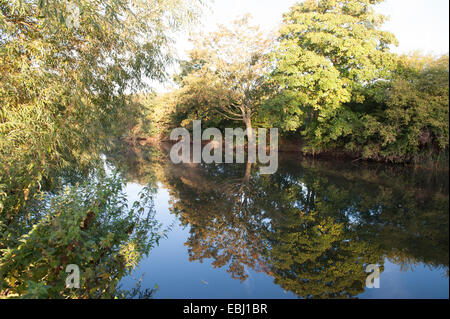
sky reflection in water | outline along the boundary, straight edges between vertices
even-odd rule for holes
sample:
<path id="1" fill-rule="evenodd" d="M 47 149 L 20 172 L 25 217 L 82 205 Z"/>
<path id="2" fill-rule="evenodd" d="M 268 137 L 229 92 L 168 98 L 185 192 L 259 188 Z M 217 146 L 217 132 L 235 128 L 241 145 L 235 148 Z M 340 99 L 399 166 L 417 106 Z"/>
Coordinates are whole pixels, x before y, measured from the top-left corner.
<path id="1" fill-rule="evenodd" d="M 254 165 L 174 165 L 160 154 L 156 158 L 145 149 L 128 155 L 121 165 L 129 180 L 127 191 L 130 201 L 136 200 L 138 193 L 147 182 L 154 181 L 156 218 L 166 226 L 172 226 L 167 238 L 146 257 L 131 277 L 124 278 L 121 283 L 124 288 L 132 288 L 138 278 L 143 277 L 142 286 L 148 288 L 159 286 L 154 298 L 434 298 L 449 298 L 448 265 L 448 173 L 438 173 L 376 165 L 357 166 L 338 162 L 300 160 L 293 158 L 282 159 L 277 174 L 269 176 L 260 175 Z M 381 289 L 365 289 L 364 264 L 381 264 Z"/>

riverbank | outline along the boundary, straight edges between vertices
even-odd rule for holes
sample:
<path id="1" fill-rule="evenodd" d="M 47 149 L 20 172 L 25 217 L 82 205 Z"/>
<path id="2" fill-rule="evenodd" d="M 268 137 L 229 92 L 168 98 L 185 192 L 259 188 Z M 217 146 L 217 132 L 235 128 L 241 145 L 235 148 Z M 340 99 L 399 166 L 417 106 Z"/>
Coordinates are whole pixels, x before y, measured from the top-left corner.
<path id="1" fill-rule="evenodd" d="M 316 153 L 312 153 L 306 149 L 305 144 L 302 140 L 298 139 L 287 138 L 281 137 L 279 140 L 278 152 L 283 153 L 298 154 L 302 157 L 329 160 L 337 159 L 354 163 L 358 162 L 377 163 L 383 163 L 409 167 L 444 171 L 449 172 L 449 161 L 448 150 L 446 153 L 442 154 L 436 159 L 432 159 L 428 158 L 420 160 L 388 161 L 384 159 L 367 159 L 363 157 L 361 153 L 355 152 L 350 152 L 338 149 L 332 150 L 324 150 Z M 130 145 L 151 145 L 157 147 L 165 144 L 165 149 L 176 143 L 175 142 L 161 135 L 160 136 L 148 137 L 135 137 L 129 136 L 124 139 L 125 142 Z M 209 141 L 201 141 L 202 147 L 210 143 Z M 245 150 L 247 150 L 247 146 L 245 146 Z"/>

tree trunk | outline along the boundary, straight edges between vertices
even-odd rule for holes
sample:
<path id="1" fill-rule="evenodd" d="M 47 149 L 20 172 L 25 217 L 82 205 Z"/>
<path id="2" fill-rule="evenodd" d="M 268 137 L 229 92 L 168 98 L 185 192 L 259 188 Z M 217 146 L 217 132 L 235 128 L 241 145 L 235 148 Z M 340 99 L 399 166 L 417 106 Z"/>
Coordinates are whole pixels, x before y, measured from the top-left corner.
<path id="1" fill-rule="evenodd" d="M 248 162 L 247 161 L 245 174 L 241 182 L 247 186 L 249 182 L 251 174 L 252 167 L 252 163 Z"/>
<path id="2" fill-rule="evenodd" d="M 252 127 L 251 119 L 249 115 L 246 115 L 244 118 L 244 123 L 245 121 L 247 135 L 248 141 L 248 145 L 255 143 L 255 138 L 254 133 Z"/>

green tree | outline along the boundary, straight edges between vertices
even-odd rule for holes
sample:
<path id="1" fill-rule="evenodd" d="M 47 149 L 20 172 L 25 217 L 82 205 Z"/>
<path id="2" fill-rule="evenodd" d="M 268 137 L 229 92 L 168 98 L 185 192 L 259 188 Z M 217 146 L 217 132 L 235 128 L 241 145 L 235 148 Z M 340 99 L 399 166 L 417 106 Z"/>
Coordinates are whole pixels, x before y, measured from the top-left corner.
<path id="1" fill-rule="evenodd" d="M 79 165 L 90 163 L 98 154 L 97 145 L 110 134 L 122 134 L 130 100 L 130 92 L 145 87 L 145 79 L 164 79 L 166 65 L 171 61 L 168 34 L 196 16 L 196 1 L 184 0 L 140 1 L 110 0 L 95 1 L 91 0 L 66 1 L 62 0 L 0 0 L 0 212 L 9 218 L 18 212 L 29 199 L 45 185 L 60 168 L 67 167 L 69 162 L 75 162 Z"/>
<path id="2" fill-rule="evenodd" d="M 168 134 L 172 128 L 179 127 L 180 121 L 176 120 L 183 117 L 183 115 L 177 112 L 178 91 L 174 91 L 165 93 L 139 94 L 136 99 L 140 107 L 140 116 L 137 125 L 132 128 L 131 132 L 132 136 L 150 137 L 157 138 L 160 140 L 164 139 Z"/>
<path id="3" fill-rule="evenodd" d="M 389 86 L 384 85 L 376 87 L 368 91 L 367 96 L 373 101 L 379 100 L 375 105 L 375 112 L 359 114 L 361 125 L 357 125 L 353 133 L 354 137 L 359 136 L 363 139 L 364 146 L 362 152 L 364 157 L 377 159 L 382 158 L 394 161 L 410 161 L 437 160 L 436 156 L 448 150 L 449 136 L 448 120 L 449 114 L 449 56 L 445 55 L 437 58 L 430 56 L 422 56 L 417 53 L 399 58 L 396 72 Z M 362 143 L 353 138 L 357 145 Z"/>
<path id="4" fill-rule="evenodd" d="M 308 138 L 311 149 L 320 149 L 330 140 L 335 140 L 346 133 L 349 127 L 335 126 L 325 135 L 321 124 L 335 117 L 343 104 L 352 101 L 362 101 L 363 96 L 358 93 L 361 88 L 368 84 L 388 78 L 394 64 L 394 57 L 389 51 L 389 45 L 396 43 L 395 37 L 390 33 L 378 30 L 385 20 L 384 16 L 375 13 L 373 6 L 383 0 L 319 0 L 308 0 L 292 7 L 290 11 L 284 15 L 284 21 L 280 31 L 279 44 L 273 55 L 275 69 L 272 74 L 272 81 L 279 89 L 280 94 L 275 97 L 266 105 L 266 109 L 272 117 L 272 121 L 287 131 L 301 129 Z"/>
<path id="5" fill-rule="evenodd" d="M 444 163 L 448 161 L 449 67 L 449 60 L 448 55 L 437 57 L 425 56 L 416 53 L 409 55 L 397 57 L 396 67 L 389 81 L 378 81 L 361 89 L 359 94 L 364 97 L 363 102 L 356 101 L 345 104 L 339 109 L 334 117 L 321 123 L 319 128 L 322 133 L 322 141 L 328 148 L 344 150 L 366 159 L 372 159 L 380 161 L 403 162 L 411 162 L 430 165 Z M 335 135 L 336 130 L 343 132 L 340 136 Z"/>
<path id="6" fill-rule="evenodd" d="M 222 119 L 240 122 L 246 126 L 249 141 L 254 139 L 252 128 L 252 121 L 258 113 L 262 101 L 267 94 L 265 76 L 269 66 L 267 56 L 270 49 L 271 39 L 258 28 L 249 24 L 249 15 L 237 20 L 229 27 L 221 25 L 217 31 L 207 35 L 202 35 L 194 39 L 194 49 L 189 53 L 190 58 L 188 62 L 183 64 L 183 70 L 178 78 L 181 88 L 178 102 L 181 106 L 192 110 L 197 118 L 218 116 Z"/>

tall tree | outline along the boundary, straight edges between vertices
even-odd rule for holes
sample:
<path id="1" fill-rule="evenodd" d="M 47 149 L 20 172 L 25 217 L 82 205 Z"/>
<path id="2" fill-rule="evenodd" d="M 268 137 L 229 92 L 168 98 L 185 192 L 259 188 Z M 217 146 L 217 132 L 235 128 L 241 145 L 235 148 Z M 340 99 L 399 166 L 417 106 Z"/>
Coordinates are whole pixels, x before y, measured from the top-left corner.
<path id="1" fill-rule="evenodd" d="M 307 0 L 293 6 L 289 12 L 284 15 L 284 21 L 280 31 L 278 47 L 273 56 L 276 67 L 272 77 L 273 81 L 279 88 L 280 94 L 267 104 L 267 108 L 279 125 L 286 130 L 295 130 L 302 128 L 310 138 L 320 140 L 323 135 L 319 124 L 334 116 L 343 103 L 362 99 L 361 95 L 357 94 L 359 88 L 369 83 L 383 79 L 388 76 L 394 61 L 393 55 L 389 51 L 389 45 L 396 43 L 395 37 L 390 33 L 378 30 L 385 20 L 384 16 L 376 14 L 372 6 L 384 0 Z M 344 132 L 335 132 L 336 137 Z"/>
<path id="2" fill-rule="evenodd" d="M 194 105 L 205 113 L 215 112 L 225 119 L 239 121 L 245 124 L 249 140 L 253 141 L 252 120 L 256 115 L 266 93 L 265 86 L 265 75 L 269 67 L 267 56 L 271 43 L 270 38 L 257 27 L 249 24 L 250 15 L 247 15 L 235 21 L 230 27 L 220 25 L 218 31 L 194 39 L 194 49 L 189 52 L 190 60 L 185 64 L 179 80 L 182 87 L 180 94 L 181 104 Z"/>
<path id="3" fill-rule="evenodd" d="M 0 0 L 0 212 L 6 208 L 8 216 L 15 214 L 22 206 L 44 183 L 44 179 L 49 180 L 53 170 L 61 168 L 74 159 L 81 163 L 89 163 L 96 152 L 94 147 L 105 133 L 118 132 L 122 127 L 121 120 L 126 118 L 130 100 L 128 93 L 143 87 L 147 78 L 158 80 L 164 78 L 166 65 L 171 61 L 168 32 L 177 29 L 195 16 L 197 0 L 151 0 L 147 1 L 109 0 L 11 0 Z"/>

